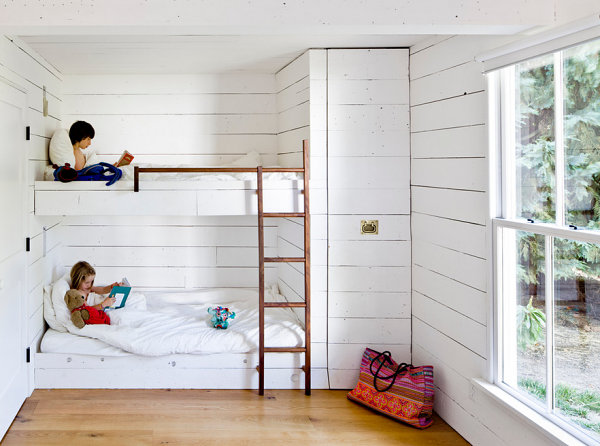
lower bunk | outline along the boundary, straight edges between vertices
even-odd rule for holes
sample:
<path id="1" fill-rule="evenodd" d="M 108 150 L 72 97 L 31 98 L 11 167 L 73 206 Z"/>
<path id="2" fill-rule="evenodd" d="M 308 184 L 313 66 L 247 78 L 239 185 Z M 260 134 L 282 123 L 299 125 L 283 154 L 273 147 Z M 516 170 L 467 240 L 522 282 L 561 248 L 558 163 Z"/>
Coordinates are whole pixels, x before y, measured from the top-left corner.
<path id="1" fill-rule="evenodd" d="M 59 279 L 45 298 L 45 315 L 53 328 L 46 330 L 34 359 L 35 388 L 185 388 L 208 389 L 247 389 L 258 388 L 258 294 L 256 290 L 240 289 L 213 289 L 188 292 L 147 293 L 130 296 L 133 306 L 111 311 L 111 325 L 87 325 L 80 330 L 66 322 L 62 299 L 66 285 Z M 276 389 L 300 389 L 304 387 L 304 354 L 292 353 L 266 353 L 265 387 Z M 290 308 L 273 308 L 265 318 L 265 339 L 271 346 L 303 346 L 304 324 Z M 207 309 L 218 304 L 230 307 L 237 314 L 227 330 L 213 328 Z M 328 388 L 327 365 L 313 362 L 312 388 Z M 271 300 L 280 301 L 284 298 L 272 287 L 266 295 Z M 326 352 L 319 352 L 317 347 L 316 357 L 326 358 Z"/>
<path id="2" fill-rule="evenodd" d="M 256 368 L 259 361 L 257 352 L 237 353 L 219 353 L 203 355 L 185 354 L 177 354 L 154 357 L 142 356 L 124 352 L 114 355 L 105 350 L 100 354 L 86 354 L 85 342 L 80 345 L 85 348 L 82 353 L 77 353 L 71 348 L 69 353 L 52 352 L 42 345 L 41 352 L 34 355 L 35 379 L 35 388 L 114 388 L 131 389 L 136 388 L 159 389 L 258 389 L 258 372 Z M 265 389 L 303 389 L 305 380 L 302 368 L 304 361 L 302 355 L 285 353 L 266 354 Z M 311 382 L 314 389 L 329 389 L 327 367 L 323 364 L 312 368 Z M 57 333 L 62 338 L 61 342 L 70 342 L 63 337 L 78 337 L 75 335 L 53 332 L 50 328 L 44 336 L 43 344 L 47 337 L 55 337 Z M 318 347 L 312 346 L 315 357 L 324 357 L 318 349 L 326 347 L 324 343 Z M 92 347 L 97 347 L 97 343 L 93 343 Z M 93 339 L 83 338 L 87 341 Z"/>

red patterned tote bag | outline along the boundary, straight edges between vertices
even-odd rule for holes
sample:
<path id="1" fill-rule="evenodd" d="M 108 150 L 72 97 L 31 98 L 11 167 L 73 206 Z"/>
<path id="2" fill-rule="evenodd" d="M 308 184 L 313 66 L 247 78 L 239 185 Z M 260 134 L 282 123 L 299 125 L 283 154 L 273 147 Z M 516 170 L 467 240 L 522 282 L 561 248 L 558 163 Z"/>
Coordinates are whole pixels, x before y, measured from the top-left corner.
<path id="1" fill-rule="evenodd" d="M 433 409 L 434 386 L 433 381 L 433 366 L 424 366 L 414 367 L 410 364 L 403 363 L 399 365 L 391 358 L 390 352 L 386 351 L 382 353 L 366 348 L 361 363 L 359 380 L 356 387 L 347 395 L 348 399 L 362 404 L 372 409 L 421 429 L 428 427 L 433 423 L 432 415 Z"/>

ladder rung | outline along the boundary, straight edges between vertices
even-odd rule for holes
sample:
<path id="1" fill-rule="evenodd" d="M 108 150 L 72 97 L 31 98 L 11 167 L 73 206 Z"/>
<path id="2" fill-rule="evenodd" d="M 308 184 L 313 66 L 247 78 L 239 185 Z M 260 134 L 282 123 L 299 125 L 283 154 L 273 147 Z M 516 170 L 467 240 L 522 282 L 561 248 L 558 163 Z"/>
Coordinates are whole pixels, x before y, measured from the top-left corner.
<path id="1" fill-rule="evenodd" d="M 267 353 L 274 352 L 272 353 L 289 352 L 293 352 L 291 353 L 300 352 L 306 352 L 306 348 L 304 347 L 264 347 L 264 352 Z"/>
<path id="2" fill-rule="evenodd" d="M 284 217 L 303 217 L 306 215 L 303 213 L 265 213 L 264 212 L 263 217 L 267 218 Z"/>
<path id="3" fill-rule="evenodd" d="M 263 307 L 269 308 L 284 307 L 282 308 L 289 307 L 298 307 L 302 308 L 306 307 L 306 303 L 304 302 L 265 302 Z"/>
<path id="4" fill-rule="evenodd" d="M 305 262 L 305 257 L 287 257 L 289 258 L 283 257 L 265 257 L 263 262 L 278 262 L 282 263 L 295 262 Z"/>
<path id="5" fill-rule="evenodd" d="M 261 170 L 264 172 L 303 172 L 306 170 L 303 168 L 284 168 L 278 167 L 280 168 L 274 167 L 265 167 Z"/>

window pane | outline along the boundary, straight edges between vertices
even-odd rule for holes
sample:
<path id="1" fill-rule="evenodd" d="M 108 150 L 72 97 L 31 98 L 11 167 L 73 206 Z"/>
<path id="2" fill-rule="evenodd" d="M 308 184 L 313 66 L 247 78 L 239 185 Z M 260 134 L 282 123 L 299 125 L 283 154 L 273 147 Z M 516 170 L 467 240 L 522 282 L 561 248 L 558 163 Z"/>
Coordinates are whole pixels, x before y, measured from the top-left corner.
<path id="1" fill-rule="evenodd" d="M 557 413 L 599 439 L 600 425 L 600 245 L 556 238 L 554 244 L 554 365 L 555 405 Z"/>
<path id="2" fill-rule="evenodd" d="M 515 201 L 515 216 L 523 218 L 530 218 L 536 221 L 549 222 L 555 221 L 555 148 L 554 125 L 554 74 L 553 55 L 535 59 L 516 65 L 515 70 L 516 99 L 515 104 L 515 164 L 516 168 Z"/>
<path id="3" fill-rule="evenodd" d="M 545 315 L 545 237 L 526 232 L 503 229 L 503 257 L 504 337 L 504 380 L 508 385 L 521 390 L 524 394 L 540 401 L 546 401 L 546 362 L 545 339 L 546 332 Z"/>
<path id="4" fill-rule="evenodd" d="M 572 48 L 563 53 L 564 79 L 564 124 L 565 166 L 565 204 L 567 224 L 600 229 L 600 66 L 599 61 L 600 41 L 596 41 Z"/>

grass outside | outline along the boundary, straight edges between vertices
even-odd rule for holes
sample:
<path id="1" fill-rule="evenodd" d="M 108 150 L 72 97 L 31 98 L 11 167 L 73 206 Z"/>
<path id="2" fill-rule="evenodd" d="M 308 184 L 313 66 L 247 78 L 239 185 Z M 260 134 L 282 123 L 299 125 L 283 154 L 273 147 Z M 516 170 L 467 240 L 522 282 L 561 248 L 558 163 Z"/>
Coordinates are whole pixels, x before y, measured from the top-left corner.
<path id="1" fill-rule="evenodd" d="M 589 391 L 580 391 L 572 387 L 562 384 L 556 384 L 556 407 L 573 422 L 600 435 L 600 393 Z M 518 381 L 518 386 L 533 396 L 541 400 L 545 400 L 546 396 L 546 389 L 544 384 L 531 378 L 523 378 Z"/>

